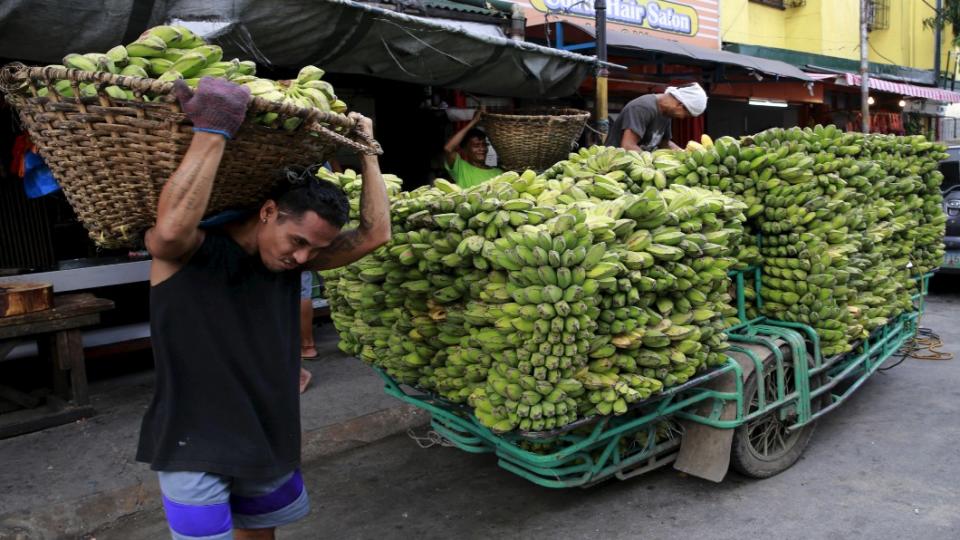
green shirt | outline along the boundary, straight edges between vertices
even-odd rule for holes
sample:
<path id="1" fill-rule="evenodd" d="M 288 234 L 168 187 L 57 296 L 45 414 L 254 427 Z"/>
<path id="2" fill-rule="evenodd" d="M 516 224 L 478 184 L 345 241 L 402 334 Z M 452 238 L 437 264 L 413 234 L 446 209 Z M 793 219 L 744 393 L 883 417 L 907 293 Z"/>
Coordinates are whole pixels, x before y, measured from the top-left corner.
<path id="1" fill-rule="evenodd" d="M 445 162 L 446 169 L 449 173 L 456 184 L 463 188 L 468 188 L 482 183 L 503 173 L 502 169 L 496 168 L 482 168 L 474 166 L 457 155 L 453 166 Z"/>

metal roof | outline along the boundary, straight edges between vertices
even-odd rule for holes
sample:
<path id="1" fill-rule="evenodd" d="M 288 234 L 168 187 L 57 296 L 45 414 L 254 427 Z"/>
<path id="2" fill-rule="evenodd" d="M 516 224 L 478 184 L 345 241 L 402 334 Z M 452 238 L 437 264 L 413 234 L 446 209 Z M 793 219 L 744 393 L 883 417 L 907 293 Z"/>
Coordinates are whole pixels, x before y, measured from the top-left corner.
<path id="1" fill-rule="evenodd" d="M 458 12 L 504 18 L 509 18 L 511 15 L 511 11 L 505 11 L 497 8 L 493 5 L 485 3 L 483 7 L 470 3 L 453 0 L 420 0 L 418 3 L 426 8 L 440 9 Z"/>

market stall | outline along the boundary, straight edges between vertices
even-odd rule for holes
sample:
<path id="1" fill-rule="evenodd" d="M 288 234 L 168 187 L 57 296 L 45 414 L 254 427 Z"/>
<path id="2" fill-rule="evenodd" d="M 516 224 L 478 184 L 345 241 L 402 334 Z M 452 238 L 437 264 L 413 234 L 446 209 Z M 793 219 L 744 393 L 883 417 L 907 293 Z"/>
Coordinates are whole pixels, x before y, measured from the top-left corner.
<path id="1" fill-rule="evenodd" d="M 946 104 L 960 102 L 960 93 L 944 89 L 897 82 L 871 76 L 869 80 L 870 94 L 869 98 L 871 132 L 899 134 L 922 134 L 932 139 L 938 138 L 938 119 L 944 115 L 943 108 Z M 848 129 L 860 125 L 861 120 L 859 88 L 861 83 L 860 76 L 852 73 L 817 73 L 809 74 L 825 84 L 830 98 L 824 104 L 827 109 L 819 115 L 832 114 L 836 122 L 843 122 Z"/>
<path id="2" fill-rule="evenodd" d="M 849 133 L 835 127 L 774 128 L 742 137 L 700 138 L 682 150 L 647 153 L 593 145 L 564 155 L 587 119 L 580 110 L 490 119 L 528 125 L 489 132 L 513 170 L 466 190 L 444 180 L 403 193 L 400 178 L 388 176 L 393 232 L 389 243 L 351 265 L 323 273 L 341 350 L 373 365 L 384 378 L 388 393 L 432 412 L 434 429 L 465 451 L 496 453 L 501 467 L 548 487 L 585 486 L 614 476 L 622 479 L 677 460 L 685 471 L 719 480 L 727 468 L 696 454 L 705 439 L 724 437 L 735 468 L 757 478 L 779 473 L 799 459 L 816 420 L 843 402 L 915 335 L 929 276 L 943 258 L 943 223 L 937 166 L 945 149 L 922 138 Z M 340 148 L 376 155 L 382 148 L 343 114 L 350 108 L 319 68 L 307 66 L 285 81 L 257 75 L 254 60 L 223 60 L 224 50 L 184 27 L 162 25 L 122 48 L 64 57 L 65 66 L 5 68 L 1 85 L 94 241 L 105 246 L 132 246 L 153 221 L 159 184 L 177 165 L 191 137 L 191 126 L 171 93 L 174 79 L 196 86 L 202 72 L 249 86 L 254 96 L 248 116 L 230 144 L 210 201 L 213 212 L 257 202 L 278 179 L 273 173 L 283 165 L 323 163 Z M 496 84 L 478 71 L 494 59 L 472 57 L 465 32 L 343 0 L 318 4 L 354 34 L 311 34 L 328 63 L 351 73 L 382 70 L 397 79 L 417 78 L 489 92 Z M 646 41 L 629 53 L 661 58 L 648 74 L 623 83 L 649 85 L 710 75 L 713 83 L 743 84 L 746 77 L 811 79 L 789 66 L 714 51 L 678 50 Z M 571 93 L 594 61 L 587 57 L 494 39 L 473 39 L 514 66 L 495 73 L 522 97 Z M 226 25 L 219 34 L 285 63 L 305 58 L 286 41 Z M 359 219 L 359 180 L 356 173 L 319 170 L 316 176 L 335 182 L 351 197 L 351 219 Z M 337 64 L 348 49 L 362 52 L 369 63 Z M 683 72 L 665 56 L 686 56 L 697 73 Z M 379 45 L 370 25 L 396 38 Z M 418 58 L 440 53 L 436 71 Z M 415 33 L 443 35 L 443 42 L 427 43 Z M 248 15 L 262 8 L 249 3 L 236 8 Z"/>

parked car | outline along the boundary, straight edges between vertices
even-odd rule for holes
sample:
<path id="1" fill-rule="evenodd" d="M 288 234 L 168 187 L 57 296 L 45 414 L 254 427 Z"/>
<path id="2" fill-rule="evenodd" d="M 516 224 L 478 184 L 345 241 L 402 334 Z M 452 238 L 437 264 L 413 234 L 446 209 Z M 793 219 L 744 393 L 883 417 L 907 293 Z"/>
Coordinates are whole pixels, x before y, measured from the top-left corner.
<path id="1" fill-rule="evenodd" d="M 952 146 L 947 149 L 949 157 L 940 163 L 939 168 L 944 175 L 944 179 L 941 188 L 944 197 L 943 208 L 947 218 L 945 238 L 944 240 L 946 252 L 943 263 L 937 273 L 960 273 L 960 146 Z"/>

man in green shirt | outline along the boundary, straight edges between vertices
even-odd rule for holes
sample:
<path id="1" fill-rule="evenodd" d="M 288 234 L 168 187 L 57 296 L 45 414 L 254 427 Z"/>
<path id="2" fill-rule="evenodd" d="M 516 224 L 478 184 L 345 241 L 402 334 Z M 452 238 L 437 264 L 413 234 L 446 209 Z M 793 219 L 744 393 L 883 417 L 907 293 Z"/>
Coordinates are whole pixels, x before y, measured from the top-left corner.
<path id="1" fill-rule="evenodd" d="M 481 118 L 482 111 L 478 110 L 471 121 L 449 139 L 445 146 L 445 167 L 455 183 L 461 187 L 468 188 L 477 185 L 503 173 L 499 168 L 486 166 L 485 162 L 488 149 L 487 139 L 485 133 L 475 127 Z"/>

